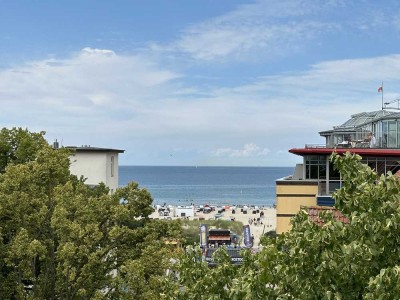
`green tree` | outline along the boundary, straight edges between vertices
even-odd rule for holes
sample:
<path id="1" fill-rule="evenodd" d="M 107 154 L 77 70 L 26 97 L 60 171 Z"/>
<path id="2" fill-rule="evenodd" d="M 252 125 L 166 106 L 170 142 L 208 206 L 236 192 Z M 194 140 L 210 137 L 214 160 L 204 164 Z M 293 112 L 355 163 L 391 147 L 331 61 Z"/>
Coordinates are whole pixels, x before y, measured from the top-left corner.
<path id="1" fill-rule="evenodd" d="M 399 270 L 400 244 L 399 226 L 400 222 L 400 181 L 390 173 L 378 177 L 374 170 L 361 163 L 361 157 L 348 153 L 343 156 L 333 154 L 331 158 L 336 168 L 340 171 L 344 186 L 335 193 L 336 207 L 349 218 L 350 224 L 345 224 L 336 220 L 328 212 L 321 215 L 325 222 L 323 226 L 315 224 L 308 216 L 307 211 L 303 210 L 292 220 L 293 230 L 275 238 L 263 238 L 263 250 L 254 255 L 247 255 L 244 264 L 236 270 L 230 265 L 223 271 L 205 268 L 203 263 L 184 257 L 181 264 L 176 267 L 180 275 L 179 280 L 170 279 L 165 286 L 169 288 L 175 284 L 174 292 L 165 291 L 165 298 L 198 299 L 226 299 L 228 292 L 230 299 L 398 299 L 400 288 Z M 218 290 L 209 282 L 220 282 L 220 276 L 225 276 Z"/>
<path id="2" fill-rule="evenodd" d="M 103 184 L 93 190 L 84 184 L 84 180 L 71 175 L 69 171 L 69 158 L 70 152 L 65 149 L 53 150 L 43 139 L 43 133 L 33 134 L 21 129 L 2 129 L 2 136 L 11 138 L 1 140 L 2 149 L 13 149 L 3 154 L 5 164 L 0 179 L 0 294 L 2 299 L 119 299 L 130 295 L 133 288 L 132 278 L 137 278 L 138 272 L 134 266 L 141 266 L 140 274 L 145 274 L 140 286 L 135 292 L 139 300 L 143 295 L 154 296 L 148 286 L 160 286 L 157 282 L 162 279 L 170 255 L 161 237 L 177 238 L 180 234 L 180 225 L 176 222 L 164 222 L 150 219 L 152 198 L 148 191 L 139 188 L 138 183 L 131 183 L 120 189 L 112 196 L 108 195 L 108 190 Z M 151 260 L 153 252 L 164 259 L 158 262 Z"/>
<path id="3" fill-rule="evenodd" d="M 48 146 L 48 144 L 44 137 L 45 132 L 33 133 L 29 132 L 27 129 L 17 128 L 13 128 L 10 130 L 4 127 L 0 132 L 0 173 L 4 172 L 6 166 L 12 163 L 23 163 L 31 161 L 36 159 L 38 151 Z"/>

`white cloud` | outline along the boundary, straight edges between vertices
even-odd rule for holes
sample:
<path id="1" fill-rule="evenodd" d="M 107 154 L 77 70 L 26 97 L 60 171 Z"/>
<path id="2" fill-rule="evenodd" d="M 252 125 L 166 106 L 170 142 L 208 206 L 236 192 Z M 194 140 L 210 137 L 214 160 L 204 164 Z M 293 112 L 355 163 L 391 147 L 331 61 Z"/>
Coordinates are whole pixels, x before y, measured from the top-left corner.
<path id="1" fill-rule="evenodd" d="M 141 57 L 137 56 L 119 56 L 110 50 L 105 50 L 85 48 L 75 56 L 68 59 L 49 59 L 41 61 L 36 61 L 29 64 L 0 72 L 0 98 L 6 111 L 18 111 L 22 113 L 30 111 L 29 119 L 47 117 L 54 119 L 50 115 L 59 115 L 54 118 L 69 114 L 72 119 L 84 117 L 91 119 L 99 112 L 110 114 L 126 107 L 141 109 L 142 101 L 151 96 L 155 98 L 168 91 L 162 88 L 166 85 L 180 76 L 180 75 L 157 66 Z"/>
<path id="2" fill-rule="evenodd" d="M 260 51 L 265 55 L 271 55 L 278 56 L 288 51 L 293 49 L 293 45 L 312 37 L 322 26 L 320 23 L 303 23 L 279 25 L 253 25 L 233 26 L 225 25 L 221 26 L 207 25 L 187 30 L 181 40 L 176 43 L 177 48 L 182 51 L 189 54 L 196 59 L 209 61 L 214 60 L 237 59 L 248 58 L 253 53 Z"/>
<path id="3" fill-rule="evenodd" d="M 80 51 L 80 55 L 86 55 L 90 56 L 92 55 L 96 56 L 99 55 L 110 56 L 114 56 L 116 55 L 114 51 L 105 49 L 96 49 L 88 47 L 85 47 Z"/>
<path id="4" fill-rule="evenodd" d="M 122 159 L 134 164 L 152 163 L 179 164 L 195 164 L 203 162 L 217 164 L 232 164 L 254 158 L 251 163 L 255 165 L 261 161 L 263 165 L 290 165 L 295 156 L 279 154 L 279 150 L 302 146 L 306 143 L 323 143 L 317 132 L 342 123 L 355 113 L 380 109 L 381 100 L 376 88 L 384 81 L 385 99 L 389 100 L 400 96 L 396 89 L 400 84 L 397 75 L 400 71 L 400 55 L 396 55 L 365 59 L 330 61 L 314 64 L 308 71 L 258 78 L 247 84 L 234 87 L 200 87 L 194 83 L 188 84 L 184 75 L 160 66 L 142 56 L 121 56 L 111 51 L 92 51 L 87 55 L 87 49 L 84 54 L 80 53 L 67 59 L 47 59 L 0 72 L 1 126 L 25 126 L 32 130 L 46 130 L 50 139 L 57 138 L 67 144 L 86 144 L 127 149 Z M 175 149 L 182 149 L 171 158 Z"/>
<path id="5" fill-rule="evenodd" d="M 326 1 L 322 0 L 311 1 L 297 0 L 259 0 L 252 3 L 238 6 L 233 10 L 217 17 L 193 24 L 183 29 L 177 40 L 164 45 L 153 42 L 150 48 L 155 52 L 167 52 L 174 57 L 184 54 L 192 59 L 191 63 L 216 62 L 220 64 L 230 62 L 272 62 L 290 56 L 295 53 L 306 54 L 307 51 L 314 51 L 321 46 L 321 51 L 329 51 L 324 46 L 330 47 L 332 41 L 342 40 L 346 44 L 346 38 L 365 36 L 369 38 L 381 32 L 391 31 L 395 28 L 399 29 L 399 4 L 393 1 L 388 6 L 368 1 L 354 2 L 339 0 Z"/>
<path id="6" fill-rule="evenodd" d="M 305 46 L 305 42 L 325 32 L 337 31 L 341 28 L 341 24 L 320 18 L 320 14 L 334 8 L 343 6 L 335 1 L 317 1 L 285 0 L 270 1 L 262 0 L 254 3 L 240 6 L 235 10 L 224 15 L 201 23 L 195 24 L 184 30 L 180 38 L 174 45 L 167 48 L 186 53 L 196 59 L 210 61 L 252 59 L 256 55 L 257 59 L 267 60 L 269 56 L 281 56 L 295 51 Z"/>
<path id="7" fill-rule="evenodd" d="M 246 143 L 242 149 L 222 148 L 216 150 L 215 153 L 216 156 L 221 156 L 238 157 L 242 157 L 267 156 L 270 151 L 266 148 L 261 148 L 255 144 L 251 143 L 247 144 Z"/>

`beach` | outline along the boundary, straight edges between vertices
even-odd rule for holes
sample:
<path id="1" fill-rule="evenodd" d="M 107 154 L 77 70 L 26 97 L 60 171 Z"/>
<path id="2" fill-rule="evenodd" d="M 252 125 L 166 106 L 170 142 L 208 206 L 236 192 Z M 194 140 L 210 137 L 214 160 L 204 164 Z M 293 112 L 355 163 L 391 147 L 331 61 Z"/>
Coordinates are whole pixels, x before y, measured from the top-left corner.
<path id="1" fill-rule="evenodd" d="M 171 212 L 170 216 L 160 216 L 157 208 L 151 216 L 153 218 L 166 218 L 171 219 L 184 218 L 192 220 L 207 220 L 212 219 L 233 220 L 241 222 L 245 225 L 250 225 L 250 229 L 251 233 L 254 237 L 254 247 L 258 247 L 260 238 L 263 234 L 269 231 L 275 231 L 276 227 L 276 209 L 268 207 L 250 207 L 243 209 L 243 207 L 228 206 L 222 207 L 215 207 L 215 210 L 205 214 L 204 211 L 198 211 L 199 209 L 195 207 L 194 210 L 194 216 L 182 217 L 176 217 L 172 216 L 173 212 L 177 207 L 173 206 L 167 206 L 170 208 Z M 224 211 L 221 211 L 223 207 Z"/>

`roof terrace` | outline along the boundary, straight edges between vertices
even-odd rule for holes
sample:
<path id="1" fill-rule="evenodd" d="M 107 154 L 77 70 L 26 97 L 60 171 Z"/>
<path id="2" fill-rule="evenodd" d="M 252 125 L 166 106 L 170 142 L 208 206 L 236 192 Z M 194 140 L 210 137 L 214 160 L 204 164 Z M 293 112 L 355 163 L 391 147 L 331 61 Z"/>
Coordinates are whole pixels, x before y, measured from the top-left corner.
<path id="1" fill-rule="evenodd" d="M 385 110 L 381 110 L 379 111 L 359 113 L 351 116 L 351 118 L 341 125 L 335 126 L 330 130 L 320 132 L 320 135 L 326 138 L 325 148 L 371 148 L 394 149 L 400 149 L 400 112 L 393 112 Z M 306 145 L 306 148 L 322 148 L 322 145 Z"/>

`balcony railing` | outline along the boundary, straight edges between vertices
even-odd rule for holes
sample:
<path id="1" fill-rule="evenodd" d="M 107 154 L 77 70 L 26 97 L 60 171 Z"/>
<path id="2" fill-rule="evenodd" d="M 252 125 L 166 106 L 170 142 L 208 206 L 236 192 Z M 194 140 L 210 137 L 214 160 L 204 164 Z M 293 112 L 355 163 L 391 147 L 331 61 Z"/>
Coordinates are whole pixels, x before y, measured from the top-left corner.
<path id="1" fill-rule="evenodd" d="M 325 181 L 319 181 L 318 186 L 318 195 L 321 196 L 325 196 L 332 195 L 337 189 L 341 188 L 341 181 L 339 180 L 330 180 L 329 183 L 329 190 L 327 187 L 327 181 L 323 180 Z"/>
<path id="2" fill-rule="evenodd" d="M 325 144 L 307 144 L 306 143 L 305 148 L 327 148 Z"/>
<path id="3" fill-rule="evenodd" d="M 330 148 L 334 148 L 343 149 L 341 148 L 348 149 L 361 149 L 370 148 L 370 146 L 368 142 L 354 142 L 352 143 L 341 143 L 333 145 L 317 144 L 306 144 L 305 147 L 307 149 L 317 149 Z M 383 145 L 376 145 L 372 148 L 377 149 L 400 149 L 400 147 L 390 147 Z"/>

